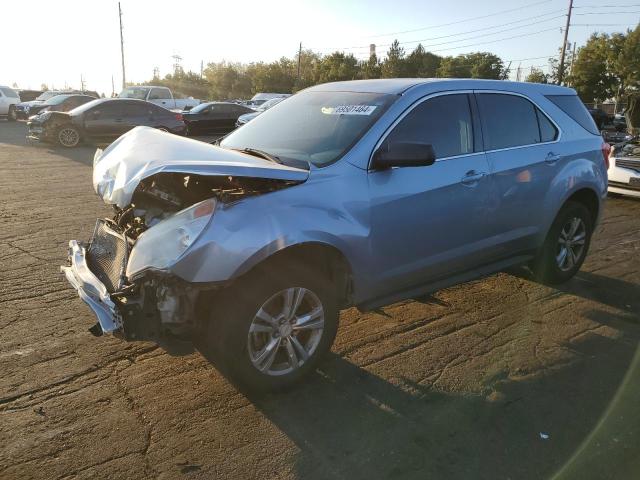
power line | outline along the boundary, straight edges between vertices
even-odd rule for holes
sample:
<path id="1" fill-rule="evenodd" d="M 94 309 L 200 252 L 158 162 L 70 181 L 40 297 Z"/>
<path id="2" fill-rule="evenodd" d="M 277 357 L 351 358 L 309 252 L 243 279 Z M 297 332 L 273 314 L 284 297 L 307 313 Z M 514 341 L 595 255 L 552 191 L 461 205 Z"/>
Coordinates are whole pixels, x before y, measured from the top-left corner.
<path id="1" fill-rule="evenodd" d="M 459 24 L 475 20 L 487 18 L 524 9 L 543 4 L 550 3 L 554 0 L 545 0 L 506 10 L 504 10 L 481 16 L 469 18 L 453 22 L 427 26 L 416 29 L 373 35 L 365 38 L 374 38 L 394 35 L 417 32 L 423 30 L 437 28 Z"/>
<path id="2" fill-rule="evenodd" d="M 435 37 L 431 37 L 418 40 L 414 40 L 399 42 L 400 44 L 415 43 L 426 41 L 436 40 L 479 32 L 523 22 L 530 20 L 539 18 L 557 13 L 563 10 L 556 10 L 547 13 L 514 21 L 466 31 L 445 35 Z M 516 29 L 541 23 L 563 17 L 565 15 L 559 15 L 554 17 L 553 17 L 513 28 L 486 34 L 490 35 Z M 362 49 L 369 48 L 368 44 L 359 46 L 341 47 L 333 47 L 315 48 L 315 50 L 335 50 Z M 392 45 L 389 43 L 387 44 L 378 44 L 377 46 L 383 47 Z M 471 39 L 470 37 L 465 40 Z M 464 41 L 465 39 L 459 40 Z"/>
<path id="3" fill-rule="evenodd" d="M 578 16 L 593 15 L 604 15 L 623 14 L 635 14 L 640 13 L 640 11 L 624 11 L 626 12 L 618 11 L 609 12 L 611 11 L 607 12 L 600 12 L 580 13 L 575 13 L 574 15 Z"/>

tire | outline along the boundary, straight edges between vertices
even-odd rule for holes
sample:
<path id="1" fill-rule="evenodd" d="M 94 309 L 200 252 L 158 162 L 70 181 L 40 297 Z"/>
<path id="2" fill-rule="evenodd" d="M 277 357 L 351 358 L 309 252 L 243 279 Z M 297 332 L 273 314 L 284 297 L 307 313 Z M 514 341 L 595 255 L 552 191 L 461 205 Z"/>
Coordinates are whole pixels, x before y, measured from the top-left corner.
<path id="1" fill-rule="evenodd" d="M 17 120 L 17 116 L 14 105 L 10 105 L 9 107 L 7 119 L 10 122 L 14 122 Z"/>
<path id="2" fill-rule="evenodd" d="M 593 221 L 591 213 L 584 204 L 578 202 L 570 201 L 564 205 L 551 226 L 544 243 L 532 265 L 532 270 L 537 281 L 549 284 L 559 284 L 567 281 L 573 277 L 580 269 L 588 251 L 593 230 Z"/>
<path id="3" fill-rule="evenodd" d="M 335 297 L 328 282 L 316 272 L 301 267 L 285 266 L 279 262 L 272 262 L 269 267 L 260 267 L 217 295 L 208 326 L 207 339 L 209 347 L 217 348 L 220 360 L 232 378 L 247 389 L 261 392 L 283 390 L 295 384 L 316 367 L 333 343 L 338 328 L 338 310 Z M 291 305 L 299 304 L 288 317 L 285 302 L 288 297 Z"/>
<path id="4" fill-rule="evenodd" d="M 69 125 L 62 125 L 56 132 L 56 142 L 61 146 L 67 148 L 74 148 L 80 143 L 81 139 L 80 133 L 76 127 Z"/>

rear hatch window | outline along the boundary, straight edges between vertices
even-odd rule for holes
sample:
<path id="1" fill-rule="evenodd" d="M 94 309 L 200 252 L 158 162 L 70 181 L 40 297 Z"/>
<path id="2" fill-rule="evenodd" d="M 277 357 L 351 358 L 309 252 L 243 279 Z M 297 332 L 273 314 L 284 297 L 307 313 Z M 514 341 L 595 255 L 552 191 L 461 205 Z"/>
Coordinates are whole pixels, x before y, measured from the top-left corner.
<path id="1" fill-rule="evenodd" d="M 552 102 L 586 130 L 595 135 L 601 135 L 592 117 L 585 106 L 577 95 L 547 95 L 546 98 Z"/>

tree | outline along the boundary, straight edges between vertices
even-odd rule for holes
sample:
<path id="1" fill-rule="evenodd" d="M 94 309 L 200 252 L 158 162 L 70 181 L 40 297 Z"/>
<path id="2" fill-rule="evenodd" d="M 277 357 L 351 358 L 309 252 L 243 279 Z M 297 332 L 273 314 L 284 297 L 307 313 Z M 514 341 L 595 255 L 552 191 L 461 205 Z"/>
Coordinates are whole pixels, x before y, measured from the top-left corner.
<path id="1" fill-rule="evenodd" d="M 504 76 L 504 66 L 502 60 L 497 55 L 486 52 L 478 52 L 465 55 L 466 61 L 472 64 L 471 71 L 471 78 L 488 79 L 502 79 Z"/>
<path id="2" fill-rule="evenodd" d="M 579 49 L 571 69 L 571 75 L 567 77 L 567 81 L 575 88 L 582 100 L 586 102 L 593 102 L 602 101 L 615 96 L 619 80 L 613 68 L 615 54 L 610 35 L 593 33 L 584 46 Z"/>
<path id="3" fill-rule="evenodd" d="M 541 70 L 536 68 L 532 68 L 531 72 L 527 76 L 525 80 L 526 82 L 535 83 L 540 83 L 544 84 L 548 83 L 548 78 L 546 74 Z"/>
<path id="4" fill-rule="evenodd" d="M 367 61 L 360 63 L 360 78 L 365 79 L 377 79 L 381 78 L 381 64 L 377 57 L 377 56 L 374 52 Z"/>
<path id="5" fill-rule="evenodd" d="M 387 57 L 382 64 L 381 69 L 381 78 L 397 78 L 405 76 L 405 53 L 404 48 L 400 46 L 398 40 L 394 40 L 387 53 Z"/>
<path id="6" fill-rule="evenodd" d="M 625 94 L 627 89 L 636 91 L 640 89 L 640 23 L 633 31 L 629 31 L 626 36 L 623 44 L 620 50 L 616 64 L 619 70 L 619 76 L 621 80 L 621 89 Z"/>
<path id="7" fill-rule="evenodd" d="M 426 51 L 422 45 L 420 43 L 408 57 L 405 62 L 405 73 L 408 77 L 429 78 L 436 77 L 437 71 L 440 66 L 442 59 L 442 57 Z"/>
<path id="8" fill-rule="evenodd" d="M 323 58 L 320 64 L 320 73 L 318 76 L 319 83 L 332 82 L 330 81 L 352 80 L 357 78 L 358 74 L 358 63 L 356 58 L 351 54 L 345 54 L 341 52 L 335 52 Z"/>
<path id="9" fill-rule="evenodd" d="M 507 72 L 501 59 L 497 56 L 491 53 L 485 52 L 474 52 L 476 53 L 464 54 L 453 57 L 447 57 L 443 58 L 437 73 L 439 77 L 454 78 L 471 78 L 494 79 L 503 79 Z"/>
<path id="10" fill-rule="evenodd" d="M 321 55 L 310 50 L 303 50 L 300 55 L 300 77 L 297 79 L 297 64 L 296 67 L 296 79 L 294 87 L 294 91 L 296 91 L 318 84 L 318 76 L 321 68 L 320 65 L 322 59 Z M 296 56 L 296 62 L 298 60 Z"/>
<path id="11" fill-rule="evenodd" d="M 453 57 L 449 56 L 443 58 L 437 71 L 437 77 L 450 78 L 471 78 L 471 65 L 467 64 L 465 59 L 463 56 Z"/>

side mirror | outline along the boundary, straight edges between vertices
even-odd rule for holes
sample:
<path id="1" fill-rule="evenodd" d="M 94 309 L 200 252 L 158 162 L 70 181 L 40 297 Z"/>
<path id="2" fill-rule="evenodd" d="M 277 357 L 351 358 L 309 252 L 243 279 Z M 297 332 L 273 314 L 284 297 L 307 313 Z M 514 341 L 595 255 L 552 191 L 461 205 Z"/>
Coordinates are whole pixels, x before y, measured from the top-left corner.
<path id="1" fill-rule="evenodd" d="M 436 156 L 433 148 L 431 144 L 415 142 L 386 142 L 374 153 L 372 164 L 373 169 L 381 170 L 393 167 L 415 167 L 432 165 L 436 161 Z"/>

